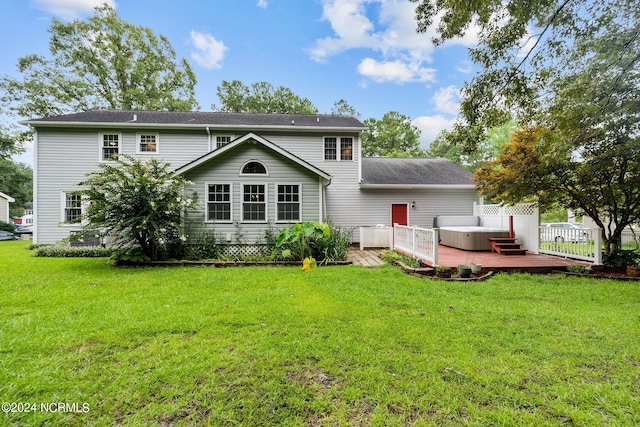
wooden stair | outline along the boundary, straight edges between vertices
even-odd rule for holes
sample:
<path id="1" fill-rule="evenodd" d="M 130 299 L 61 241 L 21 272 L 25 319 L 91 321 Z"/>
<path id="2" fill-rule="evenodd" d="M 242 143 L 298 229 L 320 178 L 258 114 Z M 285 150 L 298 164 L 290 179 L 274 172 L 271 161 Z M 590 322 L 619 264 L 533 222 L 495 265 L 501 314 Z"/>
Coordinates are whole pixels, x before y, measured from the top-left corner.
<path id="1" fill-rule="evenodd" d="M 491 243 L 492 251 L 504 255 L 526 255 L 526 249 L 521 248 L 521 244 L 517 243 L 515 238 L 506 237 L 504 238 L 488 238 Z"/>

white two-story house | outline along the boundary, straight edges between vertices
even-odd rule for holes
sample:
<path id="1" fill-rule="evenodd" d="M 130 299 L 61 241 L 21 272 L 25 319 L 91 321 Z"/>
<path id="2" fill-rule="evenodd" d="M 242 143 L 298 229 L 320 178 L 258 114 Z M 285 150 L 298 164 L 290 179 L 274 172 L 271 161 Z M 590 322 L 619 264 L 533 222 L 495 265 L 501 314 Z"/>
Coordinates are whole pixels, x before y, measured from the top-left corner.
<path id="1" fill-rule="evenodd" d="M 208 230 L 225 235 L 241 230 L 248 243 L 259 240 L 267 227 L 281 228 L 300 221 L 331 221 L 340 226 L 354 228 L 353 241 L 359 241 L 357 226 L 408 224 L 430 227 L 436 215 L 471 215 L 473 202 L 479 200 L 470 181 L 471 174 L 446 159 L 361 158 L 361 135 L 368 129 L 354 117 L 331 115 L 310 115 L 103 110 L 21 121 L 34 129 L 34 243 L 55 242 L 80 229 L 83 206 L 78 184 L 102 162 L 111 162 L 118 154 L 127 154 L 140 159 L 158 158 L 170 163 L 177 173 L 194 182 L 190 189 L 199 193 L 197 211 L 189 213 L 186 219 L 191 231 Z"/>

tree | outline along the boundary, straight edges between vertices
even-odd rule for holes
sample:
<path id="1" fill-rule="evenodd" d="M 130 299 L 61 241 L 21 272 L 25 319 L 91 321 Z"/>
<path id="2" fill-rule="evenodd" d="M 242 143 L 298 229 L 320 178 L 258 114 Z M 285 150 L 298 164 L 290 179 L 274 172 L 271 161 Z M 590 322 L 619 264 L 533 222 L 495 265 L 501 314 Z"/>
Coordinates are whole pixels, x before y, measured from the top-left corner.
<path id="1" fill-rule="evenodd" d="M 211 107 L 214 111 L 231 112 L 238 112 L 261 113 L 269 114 L 273 113 L 288 114 L 316 114 L 318 110 L 309 99 L 299 97 L 290 89 L 282 86 L 276 87 L 267 82 L 257 82 L 248 87 L 238 80 L 234 80 L 230 82 L 225 80 L 217 89 L 217 95 L 221 103 L 220 108 L 213 104 Z"/>
<path id="2" fill-rule="evenodd" d="M 66 24 L 55 19 L 49 29 L 51 36 L 49 43 L 51 59 L 36 54 L 19 58 L 18 69 L 22 79 L 3 77 L 0 81 L 0 99 L 6 110 L 20 117 L 43 117 L 72 112 L 100 109 L 189 110 L 198 109 L 194 93 L 196 81 L 195 76 L 186 60 L 176 61 L 176 54 L 165 36 L 156 36 L 149 28 L 130 24 L 120 19 L 114 9 L 105 4 L 96 8 L 94 15 L 87 20 L 75 20 Z"/>
<path id="3" fill-rule="evenodd" d="M 512 120 L 503 125 L 492 129 L 486 132 L 485 137 L 473 152 L 463 152 L 457 144 L 451 140 L 451 136 L 449 131 L 443 130 L 427 149 L 426 154 L 429 157 L 442 157 L 448 159 L 470 171 L 477 169 L 487 162 L 495 160 L 499 155 L 501 147 L 509 142 L 510 136 L 513 130 L 516 126 L 516 122 Z"/>
<path id="4" fill-rule="evenodd" d="M 0 192 L 4 193 L 15 199 L 15 202 L 10 204 L 10 217 L 15 217 L 22 216 L 27 205 L 33 200 L 32 191 L 33 171 L 29 166 L 21 163 L 17 163 L 9 158 L 2 158 L 0 161 Z"/>
<path id="5" fill-rule="evenodd" d="M 352 116 L 356 118 L 360 119 L 361 115 L 358 111 L 345 100 L 341 99 L 335 102 L 331 110 L 331 115 L 343 115 Z"/>
<path id="6" fill-rule="evenodd" d="M 437 44 L 465 35 L 471 28 L 478 29 L 479 45 L 470 50 L 471 59 L 483 70 L 472 81 L 465 84 L 461 106 L 462 121 L 453 127 L 453 138 L 465 151 L 472 151 L 483 137 L 485 131 L 506 122 L 515 113 L 520 124 L 538 124 L 538 116 L 554 96 L 549 87 L 573 74 L 576 63 L 581 63 L 596 50 L 609 45 L 611 75 L 616 72 L 614 80 L 634 71 L 640 58 L 637 53 L 640 10 L 635 3 L 628 0 L 594 0 L 587 3 L 581 2 L 542 0 L 509 0 L 505 1 L 483 0 L 468 2 L 453 0 L 410 0 L 416 3 L 417 30 L 424 33 L 439 19 L 436 36 L 432 41 Z"/>
<path id="7" fill-rule="evenodd" d="M 483 71 L 465 87 L 461 109 L 463 120 L 454 130 L 452 139 L 460 141 L 467 150 L 475 148 L 487 129 L 503 121 L 513 112 L 531 135 L 507 149 L 506 157 L 485 169 L 479 177 L 479 188 L 513 202 L 518 197 L 536 196 L 543 203 L 581 210 L 604 229 L 607 252 L 614 251 L 619 245 L 622 229 L 640 220 L 640 171 L 637 159 L 640 152 L 640 100 L 637 93 L 640 82 L 640 10 L 635 3 L 623 0 L 595 0 L 588 2 L 513 0 L 502 2 L 483 0 L 469 3 L 444 0 L 436 5 L 426 0 L 421 0 L 417 10 L 419 32 L 425 30 L 436 16 L 443 15 L 436 43 L 463 34 L 473 20 L 480 29 L 480 46 L 470 52 L 473 59 Z"/>
<path id="8" fill-rule="evenodd" d="M 10 159 L 12 155 L 22 153 L 24 149 L 9 132 L 5 131 L 4 127 L 0 125 L 0 160 Z"/>
<path id="9" fill-rule="evenodd" d="M 170 244 L 186 240 L 186 236 L 182 235 L 182 217 L 185 209 L 195 207 L 196 193 L 189 196 L 184 195 L 184 189 L 188 182 L 182 176 L 176 176 L 171 172 L 169 164 L 153 158 L 145 163 L 129 156 L 121 155 L 115 164 L 101 163 L 99 171 L 88 174 L 87 179 L 79 184 L 86 187 L 82 192 L 88 203 L 85 216 L 87 222 L 84 228 L 88 230 L 98 229 L 111 236 L 115 236 L 115 246 L 129 250 L 134 247 L 142 251 L 146 259 L 158 260 Z"/>
<path id="10" fill-rule="evenodd" d="M 413 125 L 410 118 L 396 111 L 391 111 L 384 114 L 381 120 L 370 118 L 364 121 L 364 124 L 369 127 L 369 131 L 363 134 L 362 139 L 362 154 L 366 157 L 424 157 L 425 153 L 419 142 L 420 131 L 417 127 Z"/>
<path id="11" fill-rule="evenodd" d="M 492 199 L 512 203 L 528 200 L 537 200 L 544 209 L 560 206 L 578 210 L 593 219 L 598 226 L 604 230 L 605 251 L 612 254 L 620 246 L 621 234 L 625 227 L 640 220 L 640 145 L 636 137 L 623 141 L 617 140 L 614 147 L 607 148 L 598 143 L 598 148 L 589 149 L 586 143 L 579 151 L 571 144 L 567 144 L 561 133 L 540 127 L 520 129 L 514 133 L 509 144 L 504 145 L 497 160 L 487 163 L 477 170 L 475 179 L 478 191 Z"/>

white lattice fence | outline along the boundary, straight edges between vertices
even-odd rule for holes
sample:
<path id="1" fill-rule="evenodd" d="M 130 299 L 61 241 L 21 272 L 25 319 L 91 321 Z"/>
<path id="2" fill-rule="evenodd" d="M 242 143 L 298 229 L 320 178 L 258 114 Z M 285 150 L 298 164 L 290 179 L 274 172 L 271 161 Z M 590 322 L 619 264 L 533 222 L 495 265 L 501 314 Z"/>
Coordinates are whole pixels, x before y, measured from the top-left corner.
<path id="1" fill-rule="evenodd" d="M 538 235 L 539 217 L 538 206 L 534 203 L 526 203 L 509 206 L 493 204 L 494 205 L 479 205 L 474 203 L 474 215 L 481 217 L 481 226 L 505 229 L 509 229 L 509 218 L 511 215 L 514 219 L 513 224 L 516 237 L 519 243 L 531 253 L 539 253 L 539 239 Z"/>

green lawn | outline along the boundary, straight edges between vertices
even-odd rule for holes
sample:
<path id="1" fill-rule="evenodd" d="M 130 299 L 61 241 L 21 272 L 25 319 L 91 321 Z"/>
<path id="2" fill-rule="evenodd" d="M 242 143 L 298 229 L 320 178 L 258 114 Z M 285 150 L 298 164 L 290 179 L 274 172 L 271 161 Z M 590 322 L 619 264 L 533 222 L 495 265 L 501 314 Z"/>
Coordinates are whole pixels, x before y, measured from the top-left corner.
<path id="1" fill-rule="evenodd" d="M 200 268 L 117 268 L 106 265 L 104 259 L 68 259 L 32 258 L 22 242 L 0 242 L 0 395 L 2 402 L 36 403 L 36 413 L 0 413 L 0 425 L 332 425 L 640 425 L 640 285 L 635 283 L 527 275 L 499 276 L 484 282 L 440 282 L 403 275 L 397 268 L 323 267 L 306 274 L 296 267 Z M 69 403 L 65 411 L 45 413 L 40 403 Z"/>

